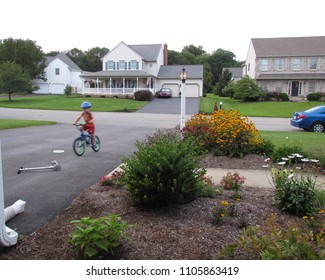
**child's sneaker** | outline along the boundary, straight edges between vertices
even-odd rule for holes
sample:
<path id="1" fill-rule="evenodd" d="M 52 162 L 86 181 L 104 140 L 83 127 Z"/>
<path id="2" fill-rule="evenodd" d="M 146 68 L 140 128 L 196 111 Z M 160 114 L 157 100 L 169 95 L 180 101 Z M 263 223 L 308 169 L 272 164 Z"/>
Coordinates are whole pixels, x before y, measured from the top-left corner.
<path id="1" fill-rule="evenodd" d="M 95 144 L 93 144 L 92 147 L 93 149 L 97 149 L 97 145 Z"/>

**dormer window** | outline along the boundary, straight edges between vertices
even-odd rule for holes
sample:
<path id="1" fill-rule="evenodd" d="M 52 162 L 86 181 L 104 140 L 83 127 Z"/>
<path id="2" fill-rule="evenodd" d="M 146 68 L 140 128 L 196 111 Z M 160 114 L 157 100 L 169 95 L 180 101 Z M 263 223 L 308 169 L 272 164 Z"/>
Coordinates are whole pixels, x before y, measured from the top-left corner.
<path id="1" fill-rule="evenodd" d="M 115 70 L 115 62 L 111 60 L 110 60 L 106 62 L 106 70 Z"/>
<path id="2" fill-rule="evenodd" d="M 301 58 L 294 58 L 292 64 L 292 70 L 301 70 Z"/>
<path id="3" fill-rule="evenodd" d="M 269 62 L 268 59 L 261 59 L 260 62 L 260 70 L 263 71 L 268 71 L 269 69 L 269 65 L 268 67 Z"/>
<path id="4" fill-rule="evenodd" d="M 55 75 L 60 75 L 60 68 L 55 68 Z"/>

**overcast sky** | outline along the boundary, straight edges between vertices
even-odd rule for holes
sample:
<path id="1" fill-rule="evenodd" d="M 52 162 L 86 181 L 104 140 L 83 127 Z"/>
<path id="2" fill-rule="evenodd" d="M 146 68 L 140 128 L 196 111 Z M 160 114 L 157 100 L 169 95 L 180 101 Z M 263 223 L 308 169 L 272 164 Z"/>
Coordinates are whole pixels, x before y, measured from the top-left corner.
<path id="1" fill-rule="evenodd" d="M 170 50 L 180 51 L 185 46 L 191 44 L 202 47 L 206 52 L 211 53 L 219 48 L 233 52 L 238 60 L 245 60 L 249 43 L 252 38 L 307 36 L 325 36 L 324 20 L 325 16 L 325 5 L 323 0 L 271 0 L 201 0 L 197 1 L 181 0 L 63 0 L 0 0 L 0 39 L 4 39 L 9 37 L 34 40 L 46 52 L 58 50 L 62 51 L 71 49 L 76 47 L 84 51 L 94 47 L 105 47 L 112 49 L 123 40 L 127 44 L 146 44 L 167 43 Z"/>

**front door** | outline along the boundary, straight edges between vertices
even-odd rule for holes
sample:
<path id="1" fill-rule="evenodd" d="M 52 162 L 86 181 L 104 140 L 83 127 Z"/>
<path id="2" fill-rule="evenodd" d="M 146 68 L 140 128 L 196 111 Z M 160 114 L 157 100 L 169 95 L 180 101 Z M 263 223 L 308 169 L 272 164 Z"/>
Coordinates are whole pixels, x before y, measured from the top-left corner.
<path id="1" fill-rule="evenodd" d="M 291 88 L 291 96 L 298 96 L 300 92 L 299 93 L 300 89 L 300 82 L 298 81 L 292 81 Z"/>

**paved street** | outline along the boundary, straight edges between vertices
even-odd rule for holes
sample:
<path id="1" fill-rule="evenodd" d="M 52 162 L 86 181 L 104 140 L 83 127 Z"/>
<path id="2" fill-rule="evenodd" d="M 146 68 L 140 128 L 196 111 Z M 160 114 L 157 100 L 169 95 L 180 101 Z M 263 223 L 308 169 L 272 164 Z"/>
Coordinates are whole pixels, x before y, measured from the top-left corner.
<path id="1" fill-rule="evenodd" d="M 7 207 L 19 199 L 27 201 L 26 211 L 9 222 L 8 226 L 16 230 L 21 234 L 30 234 L 57 215 L 70 204 L 73 199 L 78 196 L 83 189 L 95 183 L 103 176 L 119 165 L 123 157 L 131 155 L 135 148 L 134 143 L 138 140 L 144 139 L 146 135 L 154 132 L 158 129 L 171 128 L 179 124 L 180 114 L 128 113 L 95 113 L 97 134 L 101 139 L 102 145 L 99 153 L 94 153 L 89 147 L 83 157 L 78 157 L 73 153 L 72 146 L 73 141 L 78 135 L 78 131 L 70 124 L 78 116 L 79 112 L 10 109 L 0 108 L 0 118 L 34 119 L 39 120 L 49 120 L 58 121 L 57 125 L 4 130 L 0 131 L 2 146 L 5 198 L 5 204 Z M 269 130 L 294 130 L 289 124 L 288 119 L 252 118 L 258 129 Z M 62 171 L 37 171 L 17 174 L 19 167 L 30 167 L 50 165 L 52 160 L 57 160 L 62 167 Z M 53 154 L 55 149 L 64 149 L 64 154 Z M 158 111 L 164 110 L 162 106 Z"/>

